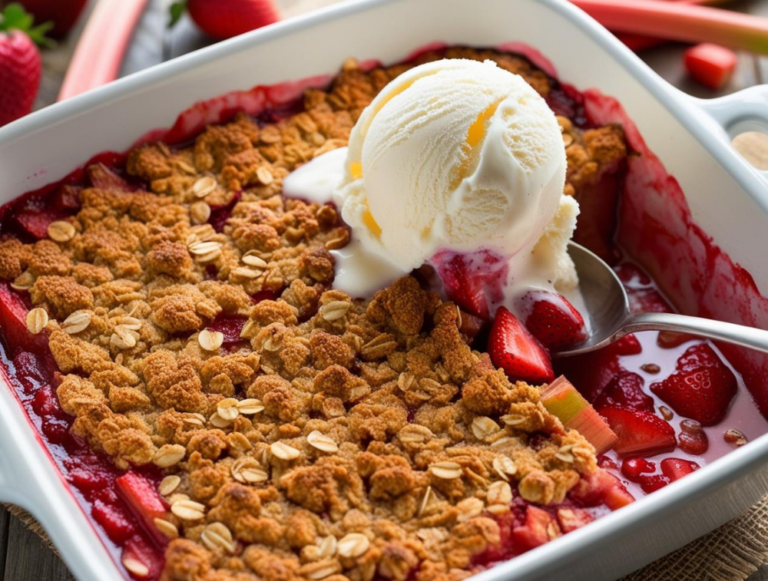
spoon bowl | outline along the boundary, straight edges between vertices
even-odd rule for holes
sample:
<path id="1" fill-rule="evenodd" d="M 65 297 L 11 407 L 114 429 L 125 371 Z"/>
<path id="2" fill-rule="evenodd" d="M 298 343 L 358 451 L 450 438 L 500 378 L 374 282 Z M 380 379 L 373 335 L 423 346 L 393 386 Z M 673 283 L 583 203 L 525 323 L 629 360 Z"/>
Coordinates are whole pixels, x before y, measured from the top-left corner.
<path id="1" fill-rule="evenodd" d="M 588 340 L 551 353 L 556 357 L 568 357 L 590 352 L 606 346 L 631 333 L 652 330 L 686 333 L 739 345 L 768 353 L 768 331 L 714 320 L 671 313 L 631 313 L 627 293 L 615 272 L 599 257 L 580 245 L 571 242 L 568 249 L 569 254 L 575 265 L 579 280 L 579 287 L 587 312 L 582 314 L 589 322 L 589 335 Z"/>

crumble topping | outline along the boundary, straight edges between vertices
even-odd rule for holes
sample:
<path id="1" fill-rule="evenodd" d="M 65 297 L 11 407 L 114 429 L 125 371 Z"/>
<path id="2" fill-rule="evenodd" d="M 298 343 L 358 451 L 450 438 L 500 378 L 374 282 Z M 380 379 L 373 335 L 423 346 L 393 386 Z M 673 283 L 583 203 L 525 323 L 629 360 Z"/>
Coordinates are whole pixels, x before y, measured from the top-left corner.
<path id="1" fill-rule="evenodd" d="M 28 245 L 11 238 L 0 242 L 0 277 L 32 300 L 28 329 L 49 334 L 49 346 L 63 377 L 57 392 L 64 410 L 76 418 L 72 430 L 123 468 L 153 464 L 168 473 L 158 489 L 171 506 L 167 516 L 154 522 L 170 540 L 162 579 L 369 581 L 373 579 L 461 580 L 471 575 L 472 557 L 501 542 L 500 526 L 494 517 L 509 511 L 513 498 L 544 505 L 561 502 L 580 478 L 597 470 L 593 446 L 543 408 L 537 386 L 510 382 L 486 354 L 472 350 L 462 329 L 470 316 L 407 276 L 363 302 L 331 288 L 335 266 L 329 250 L 343 247 L 350 239 L 334 208 L 281 197 L 282 179 L 300 164 L 346 143 L 350 130 L 366 104 L 396 75 L 437 55 L 428 53 L 412 64 L 363 71 L 350 59 L 329 90 L 307 90 L 304 112 L 262 127 L 243 114 L 224 126 L 208 127 L 190 148 L 172 149 L 161 143 L 136 148 L 128 157 L 127 174 L 147 184 L 146 191 L 121 179 L 103 165 L 89 168 L 93 186 L 79 192 L 81 208 L 74 217 L 50 224 L 48 238 Z M 621 129 L 610 126 L 583 131 L 559 116 L 569 167 L 566 193 L 573 194 L 605 166 L 627 155 Z M 448 49 L 446 58 L 490 59 L 524 78 L 545 96 L 551 90 L 549 79 L 523 59 L 490 51 Z"/>

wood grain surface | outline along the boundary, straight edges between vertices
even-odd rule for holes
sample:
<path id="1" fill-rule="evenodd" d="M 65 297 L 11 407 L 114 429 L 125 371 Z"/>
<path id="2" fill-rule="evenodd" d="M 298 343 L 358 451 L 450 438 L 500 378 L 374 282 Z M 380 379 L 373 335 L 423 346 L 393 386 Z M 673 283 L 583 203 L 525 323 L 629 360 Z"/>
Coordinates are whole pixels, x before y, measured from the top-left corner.
<path id="1" fill-rule="evenodd" d="M 0 507 L 0 581 L 75 581 L 59 558 L 40 538 L 19 520 Z M 166 28 L 168 0 L 152 0 L 136 31 L 122 67 L 121 75 L 126 75 L 207 45 L 210 41 L 185 18 L 175 30 L 169 32 Z M 708 91 L 687 78 L 682 63 L 683 45 L 669 44 L 644 52 L 641 57 L 663 77 L 682 90 L 700 97 L 715 97 L 768 81 L 768 59 L 758 58 L 746 53 L 740 55 L 737 73 L 727 87 L 718 92 Z M 54 49 L 44 52 L 44 76 L 36 108 L 45 107 L 55 101 L 79 32 L 83 25 L 82 20 L 68 40 L 62 42 Z M 768 138 L 759 136 L 747 136 L 741 146 L 747 157 L 768 166 Z M 733 4 L 734 9 L 768 16 L 768 0 L 746 0 Z M 310 1 L 315 6 L 319 0 L 279 0 L 286 14 L 301 12 Z M 747 581 L 768 581 L 768 566 L 763 566 Z M 706 572 L 702 572 L 701 580 L 706 578 Z M 336 0 L 321 0 L 328 4 Z"/>

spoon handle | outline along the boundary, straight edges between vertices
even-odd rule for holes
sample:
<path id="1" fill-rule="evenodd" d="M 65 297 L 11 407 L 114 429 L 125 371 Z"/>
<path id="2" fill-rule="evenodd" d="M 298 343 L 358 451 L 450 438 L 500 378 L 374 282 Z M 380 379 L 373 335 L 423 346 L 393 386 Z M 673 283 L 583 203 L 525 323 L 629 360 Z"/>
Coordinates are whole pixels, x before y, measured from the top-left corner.
<path id="1" fill-rule="evenodd" d="M 742 346 L 768 353 L 768 331 L 740 325 L 697 317 L 668 313 L 641 313 L 630 316 L 623 326 L 623 334 L 649 330 L 671 331 L 691 334 Z"/>

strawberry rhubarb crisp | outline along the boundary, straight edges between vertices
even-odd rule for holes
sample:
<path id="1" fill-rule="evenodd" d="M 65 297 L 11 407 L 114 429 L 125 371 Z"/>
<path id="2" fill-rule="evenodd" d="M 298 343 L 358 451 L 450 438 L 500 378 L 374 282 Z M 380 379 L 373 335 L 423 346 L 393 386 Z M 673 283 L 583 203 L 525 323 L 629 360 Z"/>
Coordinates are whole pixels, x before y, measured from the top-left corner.
<path id="1" fill-rule="evenodd" d="M 597 465 L 618 470 L 617 458 L 634 457 L 637 478 L 644 474 L 640 458 L 676 448 L 675 430 L 643 390 L 643 377 L 624 368 L 621 357 L 640 354 L 641 346 L 632 336 L 594 362 L 573 362 L 573 384 L 554 373 L 547 350 L 583 339 L 583 319 L 567 300 L 549 290 L 534 291 L 505 306 L 489 277 L 506 276 L 497 253 L 441 252 L 430 268 L 415 263 L 365 299 L 334 284 L 340 254 L 357 234 L 346 200 L 324 203 L 283 196 L 283 181 L 292 171 L 346 145 L 353 127 L 377 94 L 416 65 L 457 58 L 492 62 L 499 71 L 516 73 L 557 112 L 555 154 L 568 161 L 551 212 L 578 199 L 583 208 L 576 239 L 611 258 L 616 196 L 628 153 L 623 131 L 618 125 L 596 126 L 587 119 L 577 95 L 517 55 L 458 48 L 423 55 L 408 64 L 364 70 L 350 59 L 327 90 L 307 89 L 301 103 L 207 128 L 192 141 L 176 147 L 157 142 L 132 149 L 125 160 L 102 158 L 63 184 L 21 199 L 4 208 L 0 254 L 2 335 L 10 379 L 56 454 L 59 465 L 119 553 L 122 565 L 134 579 L 272 581 L 457 580 L 561 536 L 634 499 L 617 477 Z M 701 341 L 687 365 L 708 356 L 708 368 L 728 385 L 725 410 L 737 386 L 732 371 Z M 655 475 L 667 482 L 695 468 L 680 463 L 676 472 Z M 368 131 L 368 141 L 385 110 L 380 108 Z M 625 278 L 645 276 L 625 264 Z M 600 397 L 603 417 L 589 405 Z M 584 375 L 609 369 L 599 380 Z M 374 188 L 366 182 L 372 211 Z"/>

